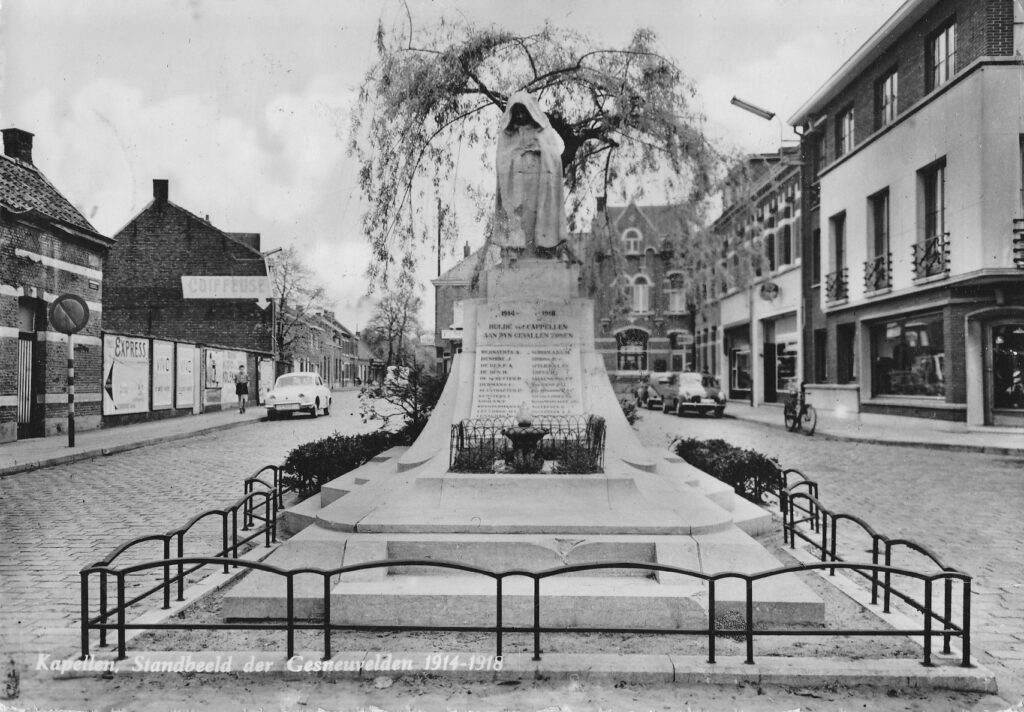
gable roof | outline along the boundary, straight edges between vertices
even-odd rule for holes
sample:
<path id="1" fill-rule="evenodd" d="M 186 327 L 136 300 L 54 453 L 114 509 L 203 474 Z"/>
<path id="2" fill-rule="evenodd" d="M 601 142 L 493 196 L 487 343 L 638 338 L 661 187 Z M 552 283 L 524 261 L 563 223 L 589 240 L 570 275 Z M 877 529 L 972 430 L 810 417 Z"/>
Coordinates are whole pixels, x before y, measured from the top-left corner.
<path id="1" fill-rule="evenodd" d="M 654 230 L 660 238 L 679 234 L 685 226 L 680 222 L 679 206 L 667 205 L 642 206 L 630 201 L 629 206 L 621 207 L 610 206 L 606 208 L 610 224 L 617 228 L 619 220 L 635 209 Z"/>
<path id="2" fill-rule="evenodd" d="M 109 244 L 112 239 L 99 233 L 70 201 L 56 189 L 35 166 L 5 155 L 0 155 L 0 205 L 14 213 L 32 213 L 45 218 L 83 231 L 86 237 L 97 239 Z"/>

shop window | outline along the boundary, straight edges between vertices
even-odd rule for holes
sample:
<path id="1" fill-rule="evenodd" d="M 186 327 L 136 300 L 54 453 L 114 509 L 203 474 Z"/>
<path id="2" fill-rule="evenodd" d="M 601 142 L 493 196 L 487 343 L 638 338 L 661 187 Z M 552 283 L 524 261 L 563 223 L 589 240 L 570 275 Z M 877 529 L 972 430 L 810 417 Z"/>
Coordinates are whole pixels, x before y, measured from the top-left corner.
<path id="1" fill-rule="evenodd" d="M 874 363 L 872 388 L 875 395 L 887 395 L 944 397 L 946 392 L 943 320 L 941 314 L 931 314 L 880 323 L 871 327 L 872 355 Z"/>
<path id="2" fill-rule="evenodd" d="M 742 348 L 732 350 L 730 357 L 730 391 L 745 391 L 750 389 L 751 385 L 750 360 L 750 353 L 749 348 Z"/>
<path id="3" fill-rule="evenodd" d="M 783 393 L 799 387 L 797 373 L 798 343 L 795 339 L 775 343 L 776 352 L 775 366 L 776 372 L 776 382 L 775 386 L 778 393 Z"/>
<path id="4" fill-rule="evenodd" d="M 622 371 L 647 371 L 648 357 L 648 333 L 640 329 L 628 329 L 616 334 L 617 348 L 617 370 Z"/>
<path id="5" fill-rule="evenodd" d="M 992 379 L 993 389 L 993 408 L 1024 411 L 1024 322 L 1015 324 L 995 326 L 992 331 L 993 339 L 992 343 L 993 365 Z"/>

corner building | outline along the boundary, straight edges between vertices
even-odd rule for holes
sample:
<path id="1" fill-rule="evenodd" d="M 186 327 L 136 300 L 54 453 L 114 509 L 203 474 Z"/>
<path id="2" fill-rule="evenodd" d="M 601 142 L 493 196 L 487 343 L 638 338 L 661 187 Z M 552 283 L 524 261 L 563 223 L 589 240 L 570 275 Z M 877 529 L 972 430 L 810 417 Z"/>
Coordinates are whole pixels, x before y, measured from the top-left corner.
<path id="1" fill-rule="evenodd" d="M 1021 56 L 1024 12 L 1015 0 L 909 0 L 789 120 L 803 132 L 804 154 L 812 167 L 805 214 L 821 216 L 806 231 L 818 260 L 811 288 L 818 288 L 825 324 L 812 335 L 819 405 L 845 411 L 938 419 L 962 425 L 1024 427 L 1024 225 L 1024 61 Z"/>
<path id="2" fill-rule="evenodd" d="M 4 155 L 0 156 L 0 442 L 64 433 L 67 419 L 68 337 L 50 326 L 48 308 L 56 297 L 70 293 L 84 299 L 91 315 L 84 329 L 72 337 L 76 372 L 76 431 L 100 427 L 101 310 L 103 285 L 103 261 L 112 240 L 100 234 L 34 165 L 32 156 L 33 134 L 17 128 L 3 129 Z"/>

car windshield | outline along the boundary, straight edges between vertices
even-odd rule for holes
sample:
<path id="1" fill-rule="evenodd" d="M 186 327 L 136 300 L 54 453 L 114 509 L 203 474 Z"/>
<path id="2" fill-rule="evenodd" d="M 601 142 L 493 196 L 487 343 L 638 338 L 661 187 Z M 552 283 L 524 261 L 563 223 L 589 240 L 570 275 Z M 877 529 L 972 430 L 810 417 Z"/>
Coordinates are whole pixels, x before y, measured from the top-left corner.
<path id="1" fill-rule="evenodd" d="M 717 379 L 709 376 L 705 376 L 702 380 L 702 386 L 710 388 L 718 388 L 719 386 Z"/>
<path id="2" fill-rule="evenodd" d="M 313 385 L 314 384 L 314 380 L 313 376 L 299 375 L 286 375 L 281 377 L 277 380 L 276 387 L 287 387 Z"/>

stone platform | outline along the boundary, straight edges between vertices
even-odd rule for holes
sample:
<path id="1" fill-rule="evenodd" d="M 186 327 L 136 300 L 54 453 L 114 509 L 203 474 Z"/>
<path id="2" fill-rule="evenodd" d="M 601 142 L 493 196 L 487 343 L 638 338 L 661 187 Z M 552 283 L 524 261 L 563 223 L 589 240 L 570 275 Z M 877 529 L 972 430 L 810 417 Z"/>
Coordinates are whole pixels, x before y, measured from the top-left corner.
<path id="1" fill-rule="evenodd" d="M 669 565 L 700 574 L 761 572 L 781 565 L 752 537 L 772 524 L 769 513 L 736 497 L 730 488 L 668 453 L 647 450 L 626 421 L 594 343 L 592 301 L 575 297 L 576 267 L 551 261 L 521 260 L 515 266 L 493 269 L 486 280 L 486 298 L 465 300 L 463 352 L 456 356 L 442 395 L 423 433 L 411 447 L 394 449 L 323 487 L 319 497 L 284 513 L 285 527 L 297 533 L 266 561 L 284 568 L 329 568 L 373 562 L 412 560 L 450 561 L 499 573 L 516 570 L 537 573 L 569 564 L 623 562 Z M 495 580 L 487 576 L 438 567 L 394 565 L 345 574 L 331 584 L 332 617 L 336 622 L 373 625 L 495 625 Z M 448 472 L 452 424 L 468 419 L 505 418 L 523 407 L 542 417 L 598 415 L 605 419 L 604 471 L 586 474 L 477 474 Z M 541 581 L 542 625 L 570 627 L 651 627 L 685 629 L 707 625 L 707 589 L 701 578 L 620 568 L 553 577 Z M 793 574 L 758 581 L 753 588 L 756 623 L 822 623 L 824 614 L 822 601 Z M 254 571 L 225 596 L 227 618 L 274 618 L 284 616 L 285 581 L 279 576 Z M 532 624 L 533 586 L 531 578 L 516 575 L 505 580 L 503 622 L 513 626 Z M 314 574 L 295 576 L 296 615 L 322 616 L 323 580 Z M 744 611 L 744 582 L 727 577 L 716 584 L 716 611 Z"/>

